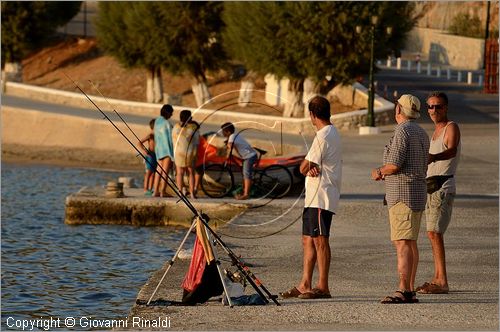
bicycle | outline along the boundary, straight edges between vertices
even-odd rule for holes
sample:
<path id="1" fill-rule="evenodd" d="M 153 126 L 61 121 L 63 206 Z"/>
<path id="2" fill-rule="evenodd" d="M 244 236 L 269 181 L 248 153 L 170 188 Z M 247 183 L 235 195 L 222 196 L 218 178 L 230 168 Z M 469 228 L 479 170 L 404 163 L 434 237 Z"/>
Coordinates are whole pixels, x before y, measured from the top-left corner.
<path id="1" fill-rule="evenodd" d="M 254 147 L 258 154 L 258 158 L 254 165 L 254 169 L 252 189 L 261 193 L 261 198 L 282 198 L 289 192 L 293 184 L 293 178 L 291 173 L 286 166 L 276 164 L 268 166 L 264 168 L 259 167 L 261 157 L 268 152 Z M 220 198 L 226 196 L 235 189 L 235 170 L 239 176 L 242 174 L 242 168 L 243 160 L 230 154 L 230 157 L 222 164 L 212 164 L 205 166 L 202 177 L 200 182 L 202 191 L 209 197 L 214 198 Z"/>

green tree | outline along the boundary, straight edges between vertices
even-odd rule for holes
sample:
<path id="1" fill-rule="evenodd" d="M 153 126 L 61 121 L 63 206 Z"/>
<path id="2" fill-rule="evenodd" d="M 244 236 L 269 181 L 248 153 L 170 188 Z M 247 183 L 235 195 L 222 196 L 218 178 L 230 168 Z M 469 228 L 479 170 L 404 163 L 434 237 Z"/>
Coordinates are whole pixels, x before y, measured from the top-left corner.
<path id="1" fill-rule="evenodd" d="M 338 83 L 346 83 L 368 72 L 370 56 L 369 34 L 372 14 L 379 16 L 379 26 L 375 29 L 376 39 L 375 55 L 379 58 L 402 46 L 406 33 L 415 25 L 411 15 L 413 4 L 404 2 L 394 3 L 380 2 L 232 2 L 225 3 L 225 11 L 223 17 L 226 24 L 224 39 L 229 53 L 236 59 L 243 62 L 249 70 L 262 74 L 272 73 L 278 78 L 289 77 L 289 99 L 285 106 L 284 116 L 304 116 L 302 96 L 305 79 L 311 79 L 315 84 L 315 90 L 323 94 Z M 394 33 L 389 36 L 384 33 L 387 25 L 392 25 Z M 362 26 L 362 34 L 356 34 L 356 26 Z"/>
<path id="2" fill-rule="evenodd" d="M 163 19 L 154 8 L 154 2 L 149 6 L 141 5 L 141 2 L 118 2 L 99 2 L 98 15 L 96 19 L 96 24 L 97 38 L 99 47 L 109 54 L 114 57 L 126 68 L 142 68 L 146 69 L 147 75 L 147 94 L 146 98 L 148 102 L 161 102 L 163 98 L 163 92 L 161 72 L 161 66 L 164 58 L 159 54 L 158 49 L 160 29 L 153 29 L 150 27 L 155 26 L 159 27 Z M 142 19 L 146 17 L 149 19 Z"/>
<path id="3" fill-rule="evenodd" d="M 99 44 L 106 52 L 114 56 L 126 67 L 142 67 L 148 69 L 150 77 L 159 77 L 162 68 L 173 74 L 186 74 L 192 77 L 192 85 L 198 105 L 202 104 L 209 98 L 208 89 L 206 85 L 206 75 L 207 71 L 219 69 L 225 62 L 225 55 L 221 43 L 221 35 L 220 31 L 224 26 L 221 17 L 223 3 L 218 2 L 100 2 L 97 29 Z"/>
<path id="4" fill-rule="evenodd" d="M 484 30 L 481 25 L 481 20 L 477 15 L 471 16 L 467 13 L 458 13 L 453 19 L 448 29 L 450 33 L 457 35 L 468 37 L 479 38 L 484 38 Z"/>
<path id="5" fill-rule="evenodd" d="M 1 4 L 1 27 L 2 31 L 1 52 L 2 69 L 6 63 L 18 63 L 30 52 L 36 48 L 44 45 L 48 38 L 51 37 L 58 27 L 65 24 L 78 13 L 80 9 L 81 1 L 49 2 L 51 1 L 3 1 Z"/>

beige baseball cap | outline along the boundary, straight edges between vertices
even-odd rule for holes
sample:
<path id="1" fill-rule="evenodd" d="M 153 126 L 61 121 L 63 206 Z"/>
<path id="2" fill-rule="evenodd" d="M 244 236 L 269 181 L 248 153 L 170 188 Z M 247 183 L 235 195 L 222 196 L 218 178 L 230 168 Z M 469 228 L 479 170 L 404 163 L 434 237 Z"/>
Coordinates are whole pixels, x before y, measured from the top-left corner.
<path id="1" fill-rule="evenodd" d="M 405 115 L 411 118 L 419 118 L 420 116 L 420 109 L 421 105 L 420 101 L 417 97 L 410 94 L 404 94 L 399 98 L 397 102 L 400 104 L 403 110 L 402 111 Z"/>

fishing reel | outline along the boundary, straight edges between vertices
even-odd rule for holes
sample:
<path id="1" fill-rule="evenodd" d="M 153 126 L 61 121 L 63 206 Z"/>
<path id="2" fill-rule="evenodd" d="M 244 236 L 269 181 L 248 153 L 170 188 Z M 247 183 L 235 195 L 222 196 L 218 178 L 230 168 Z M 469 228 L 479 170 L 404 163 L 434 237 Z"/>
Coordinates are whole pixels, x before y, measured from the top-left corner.
<path id="1" fill-rule="evenodd" d="M 246 286 L 246 280 L 244 276 L 238 270 L 234 272 L 229 271 L 231 270 L 225 269 L 224 268 L 224 273 L 227 278 L 232 282 L 234 283 L 238 283 L 242 284 L 245 289 Z"/>

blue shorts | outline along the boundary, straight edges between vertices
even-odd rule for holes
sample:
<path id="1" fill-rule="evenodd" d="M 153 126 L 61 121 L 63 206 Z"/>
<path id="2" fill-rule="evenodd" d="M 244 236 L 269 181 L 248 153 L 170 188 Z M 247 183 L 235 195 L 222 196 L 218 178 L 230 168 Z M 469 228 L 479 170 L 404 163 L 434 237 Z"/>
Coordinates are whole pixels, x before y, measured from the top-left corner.
<path id="1" fill-rule="evenodd" d="M 251 157 L 243 160 L 243 171 L 242 169 L 244 179 L 252 179 L 253 171 L 253 166 L 257 159 L 257 155 L 255 155 Z"/>
<path id="2" fill-rule="evenodd" d="M 151 152 L 146 155 L 145 164 L 145 171 L 148 171 L 155 172 L 157 165 L 156 157 L 155 153 L 154 153 Z"/>
<path id="3" fill-rule="evenodd" d="M 304 208 L 302 217 L 303 221 L 303 228 L 302 235 L 311 236 L 311 237 L 324 236 L 329 237 L 331 224 L 334 213 L 330 211 L 317 208 L 312 208 L 308 207 Z"/>

